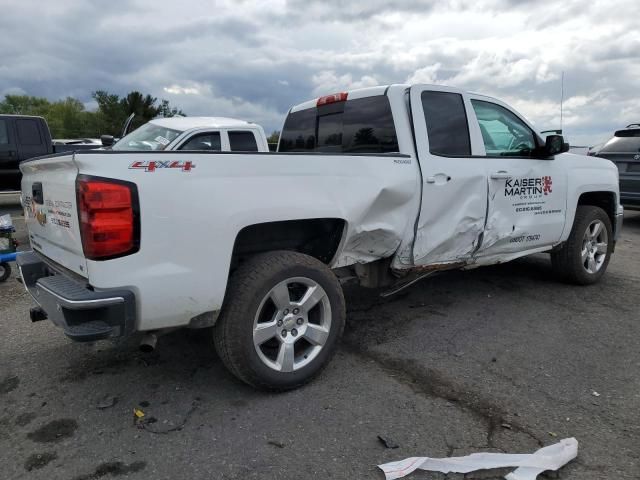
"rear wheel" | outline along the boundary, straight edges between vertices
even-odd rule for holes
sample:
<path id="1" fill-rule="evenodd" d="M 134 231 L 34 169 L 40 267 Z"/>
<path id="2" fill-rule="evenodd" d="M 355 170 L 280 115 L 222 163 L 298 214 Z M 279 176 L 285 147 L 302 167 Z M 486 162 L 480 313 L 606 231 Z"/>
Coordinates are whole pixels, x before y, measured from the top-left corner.
<path id="1" fill-rule="evenodd" d="M 2 262 L 1 264 L 0 262 L 0 282 L 4 282 L 5 281 L 10 277 L 11 273 L 11 267 L 9 263 Z"/>
<path id="2" fill-rule="evenodd" d="M 598 281 L 604 273 L 609 263 L 613 247 L 613 239 L 611 221 L 603 209 L 593 206 L 578 206 L 571 233 L 567 241 L 559 251 L 553 252 L 551 256 L 554 269 L 561 277 L 570 282 L 585 285 L 592 284 Z"/>
<path id="3" fill-rule="evenodd" d="M 325 265 L 313 257 L 294 252 L 276 251 L 258 255 L 245 262 L 231 277 L 223 309 L 214 329 L 214 339 L 217 352 L 229 370 L 240 379 L 255 387 L 274 390 L 285 390 L 298 387 L 307 382 L 320 372 L 333 355 L 344 328 L 345 316 L 345 305 L 341 287 L 333 272 Z"/>

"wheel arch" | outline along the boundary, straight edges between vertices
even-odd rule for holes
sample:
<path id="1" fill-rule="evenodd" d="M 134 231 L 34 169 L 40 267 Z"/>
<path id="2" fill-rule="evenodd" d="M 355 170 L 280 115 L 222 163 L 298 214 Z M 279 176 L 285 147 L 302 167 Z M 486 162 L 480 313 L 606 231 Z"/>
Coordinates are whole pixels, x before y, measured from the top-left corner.
<path id="1" fill-rule="evenodd" d="M 340 218 L 313 218 L 307 219 L 284 220 L 260 223 L 245 226 L 238 233 L 235 239 L 232 253 L 231 266 L 232 271 L 247 257 L 256 254 L 276 250 L 289 250 L 309 255 L 329 265 L 338 252 L 346 231 L 347 222 Z"/>
<path id="2" fill-rule="evenodd" d="M 609 218 L 615 236 L 616 221 L 617 199 L 615 192 L 609 191 L 594 191 L 590 192 L 584 192 L 579 196 L 577 206 L 586 205 L 601 207 L 606 213 Z"/>
<path id="3" fill-rule="evenodd" d="M 615 237 L 617 233 L 616 230 L 616 216 L 618 200 L 618 196 L 616 192 L 612 190 L 595 189 L 579 192 L 575 198 L 575 206 L 567 211 L 567 216 L 562 237 L 562 242 L 566 241 L 571 231 L 575 218 L 578 206 L 589 205 L 600 207 L 605 211 L 611 223 L 613 232 Z"/>

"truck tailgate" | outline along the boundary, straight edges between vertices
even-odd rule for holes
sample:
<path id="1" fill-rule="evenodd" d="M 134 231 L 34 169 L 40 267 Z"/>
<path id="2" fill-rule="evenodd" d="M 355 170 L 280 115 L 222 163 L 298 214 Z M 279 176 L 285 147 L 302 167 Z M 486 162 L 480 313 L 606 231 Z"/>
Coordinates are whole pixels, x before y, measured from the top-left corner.
<path id="1" fill-rule="evenodd" d="M 21 186 L 23 203 L 25 211 L 25 219 L 29 232 L 31 244 L 33 249 L 58 264 L 86 278 L 86 261 L 83 252 L 79 226 L 76 193 L 76 180 L 79 171 L 71 154 L 44 158 L 23 163 L 20 167 L 23 174 Z"/>

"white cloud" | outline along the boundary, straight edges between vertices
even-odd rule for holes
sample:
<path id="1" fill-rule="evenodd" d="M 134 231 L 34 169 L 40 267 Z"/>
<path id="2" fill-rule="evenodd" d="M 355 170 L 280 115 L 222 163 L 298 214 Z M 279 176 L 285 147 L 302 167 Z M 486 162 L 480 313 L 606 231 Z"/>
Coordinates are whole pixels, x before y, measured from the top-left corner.
<path id="1" fill-rule="evenodd" d="M 311 81 L 314 86 L 313 93 L 314 96 L 329 94 L 342 91 L 379 85 L 381 83 L 375 77 L 368 75 L 363 75 L 358 79 L 354 79 L 351 73 L 341 75 L 337 75 L 335 71 L 324 71 L 312 76 Z"/>
<path id="2" fill-rule="evenodd" d="M 191 86 L 182 86 L 174 84 L 163 88 L 164 92 L 175 95 L 200 95 L 204 91 L 210 90 L 207 87 L 203 88 L 203 86 L 195 84 Z"/>
<path id="3" fill-rule="evenodd" d="M 5 97 L 3 96 L 10 95 L 26 95 L 27 93 L 25 90 L 19 87 L 7 87 L 0 91 L 0 96 Z"/>
<path id="4" fill-rule="evenodd" d="M 427 84 L 434 84 L 438 83 L 437 76 L 439 71 L 441 67 L 441 63 L 435 63 L 435 64 L 423 67 L 418 69 L 412 74 L 407 78 L 407 83 L 414 84 L 418 83 Z"/>

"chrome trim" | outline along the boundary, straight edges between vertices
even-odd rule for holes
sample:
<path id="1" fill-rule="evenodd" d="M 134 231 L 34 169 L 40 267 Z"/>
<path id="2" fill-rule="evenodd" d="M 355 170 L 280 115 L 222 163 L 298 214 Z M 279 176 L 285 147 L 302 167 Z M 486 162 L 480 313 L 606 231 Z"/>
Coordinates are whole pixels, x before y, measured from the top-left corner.
<path id="1" fill-rule="evenodd" d="M 622 231 L 624 212 L 624 207 L 621 205 L 619 205 L 618 208 L 616 215 L 615 229 L 613 237 L 615 243 L 618 239 L 620 235 L 621 229 Z"/>
<path id="2" fill-rule="evenodd" d="M 124 297 L 114 297 L 102 299 L 86 300 L 70 300 L 65 298 L 48 288 L 37 282 L 35 283 L 36 289 L 40 289 L 53 296 L 70 308 L 82 309 L 83 306 L 92 307 L 99 307 L 117 304 L 124 303 Z"/>

